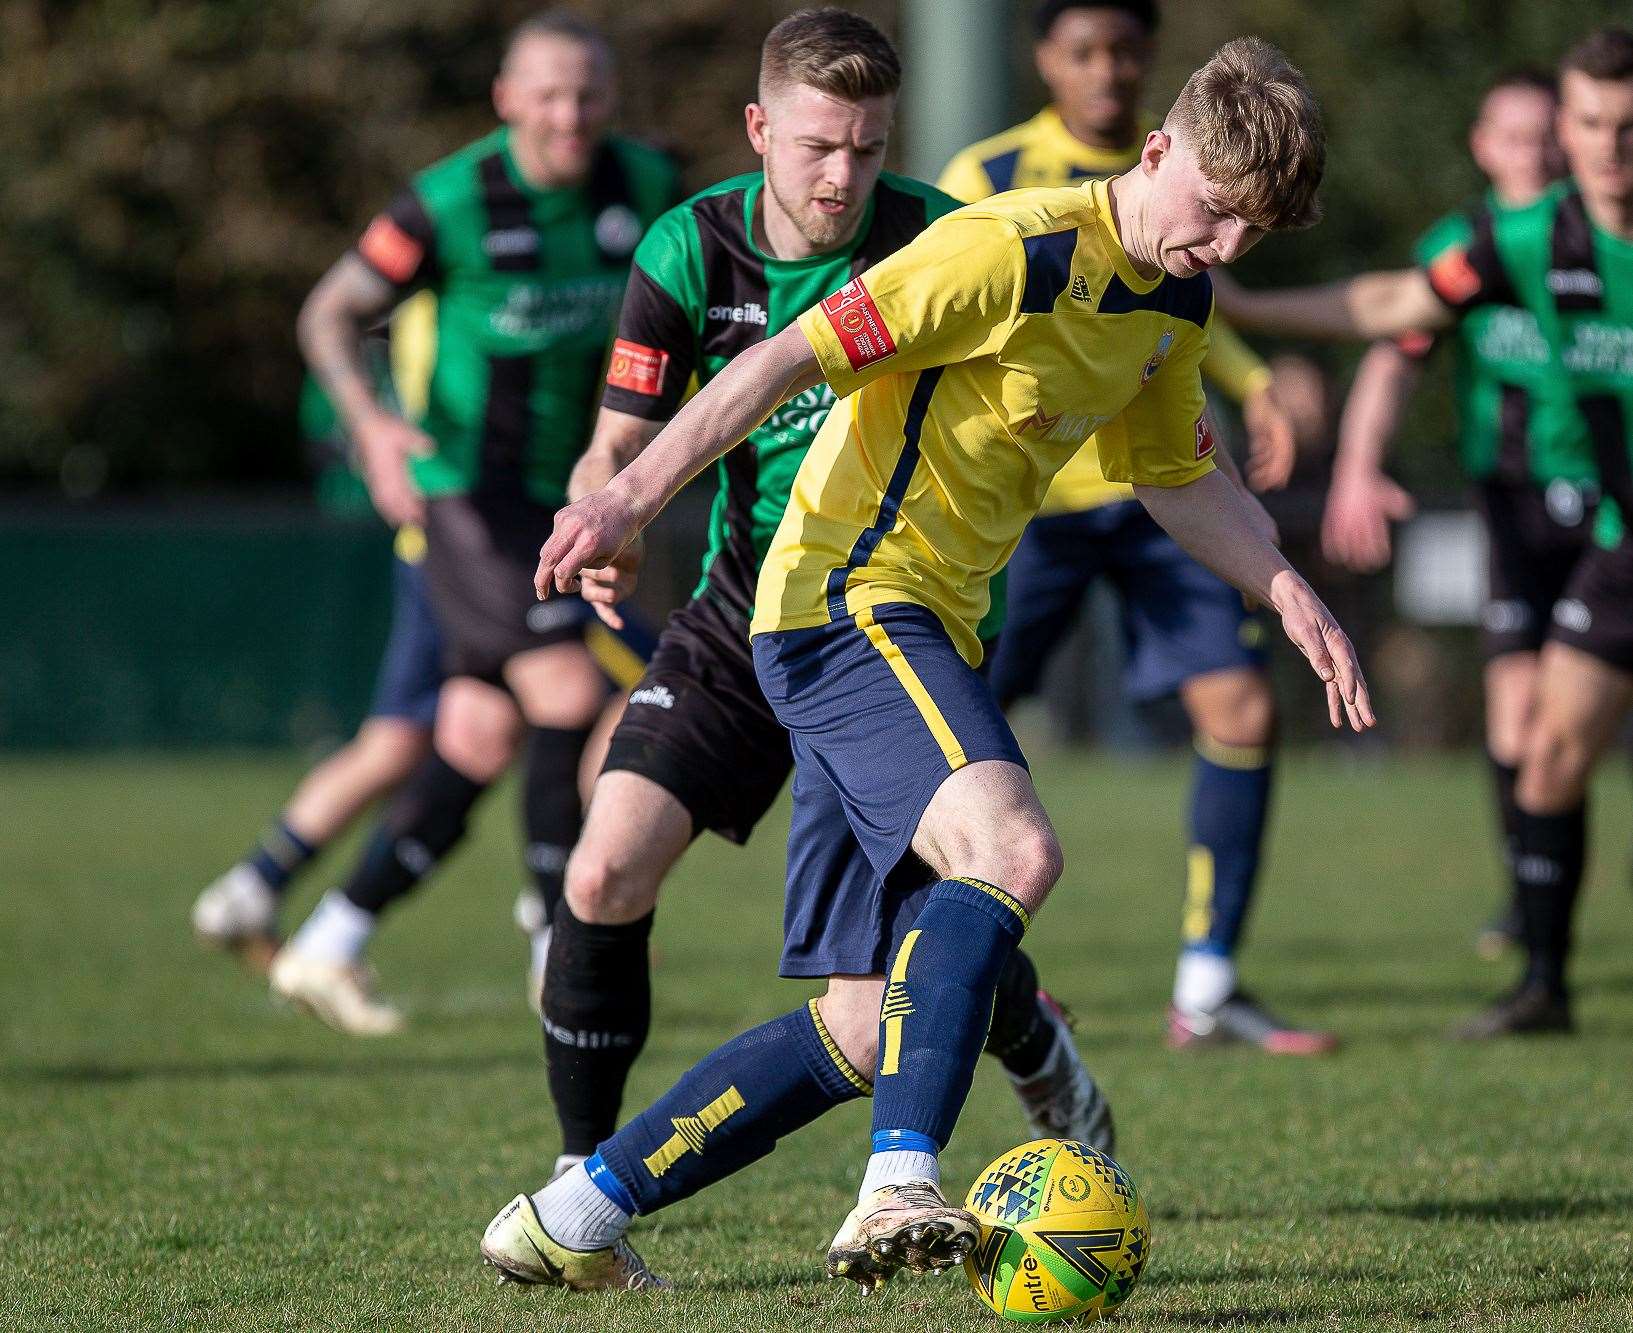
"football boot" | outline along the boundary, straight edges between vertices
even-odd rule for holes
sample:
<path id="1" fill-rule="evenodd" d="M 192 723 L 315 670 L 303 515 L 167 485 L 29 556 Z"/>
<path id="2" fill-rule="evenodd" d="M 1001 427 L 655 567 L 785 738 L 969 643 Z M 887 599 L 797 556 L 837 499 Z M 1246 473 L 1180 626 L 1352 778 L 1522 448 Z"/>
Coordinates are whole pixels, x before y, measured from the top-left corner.
<path id="1" fill-rule="evenodd" d="M 386 1036 L 399 1034 L 406 1025 L 401 1010 L 375 997 L 373 973 L 362 964 L 347 964 L 305 957 L 286 947 L 273 960 L 269 980 L 273 994 L 308 1012 L 333 1029 L 355 1036 Z"/>
<path id="2" fill-rule="evenodd" d="M 1455 1040 L 1475 1041 L 1513 1035 L 1570 1034 L 1574 1029 L 1568 998 L 1554 993 L 1544 986 L 1524 983 L 1473 1017 L 1455 1026 L 1450 1034 Z"/>
<path id="3" fill-rule="evenodd" d="M 1247 1043 L 1272 1054 L 1310 1056 L 1331 1053 L 1340 1043 L 1335 1034 L 1297 1027 L 1280 1020 L 1245 991 L 1237 990 L 1212 1009 L 1194 1010 L 1169 1005 L 1167 1045 L 1175 1049 L 1233 1043 Z"/>
<path id="4" fill-rule="evenodd" d="M 857 1282 L 869 1296 L 877 1291 L 902 1267 L 917 1273 L 938 1272 L 959 1265 L 974 1250 L 979 1234 L 975 1217 L 963 1208 L 948 1203 L 934 1182 L 914 1180 L 885 1185 L 873 1191 L 850 1212 L 830 1245 L 826 1261 L 827 1274 Z"/>
<path id="5" fill-rule="evenodd" d="M 530 1196 L 521 1193 L 502 1209 L 487 1226 L 479 1247 L 483 1262 L 498 1269 L 500 1282 L 563 1287 L 577 1291 L 612 1290 L 635 1291 L 667 1289 L 670 1284 L 656 1275 L 622 1238 L 606 1248 L 588 1251 L 571 1250 L 550 1237 Z"/>
<path id="6" fill-rule="evenodd" d="M 236 954 L 246 965 L 263 974 L 267 972 L 279 945 L 276 927 L 278 896 L 253 866 L 241 863 L 234 866 L 203 890 L 193 905 L 191 916 L 193 930 L 202 943 Z"/>

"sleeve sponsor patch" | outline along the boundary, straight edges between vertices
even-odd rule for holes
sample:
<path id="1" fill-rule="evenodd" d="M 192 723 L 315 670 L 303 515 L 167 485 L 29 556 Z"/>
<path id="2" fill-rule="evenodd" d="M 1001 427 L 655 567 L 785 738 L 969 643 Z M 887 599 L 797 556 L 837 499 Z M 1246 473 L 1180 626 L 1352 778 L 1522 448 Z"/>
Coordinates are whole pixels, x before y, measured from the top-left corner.
<path id="1" fill-rule="evenodd" d="M 662 392 L 663 379 L 669 360 L 667 352 L 621 338 L 614 340 L 606 381 L 610 386 L 649 396 L 657 396 Z"/>
<path id="2" fill-rule="evenodd" d="M 1450 306 L 1457 307 L 1469 301 L 1481 291 L 1482 281 L 1464 248 L 1456 247 L 1445 251 L 1430 263 L 1427 272 L 1430 283 L 1437 295 Z"/>
<path id="3" fill-rule="evenodd" d="M 843 347 L 852 370 L 857 372 L 896 353 L 896 346 L 871 295 L 860 278 L 854 278 L 821 302 L 821 308 Z"/>
<path id="4" fill-rule="evenodd" d="M 1195 424 L 1195 459 L 1200 461 L 1210 456 L 1214 451 L 1215 443 L 1208 420 L 1205 414 L 1198 418 Z"/>
<path id="5" fill-rule="evenodd" d="M 390 282 L 400 285 L 409 282 L 418 270 L 425 253 L 424 245 L 406 231 L 388 215 L 382 214 L 374 219 L 361 238 L 358 249 L 363 258 Z"/>

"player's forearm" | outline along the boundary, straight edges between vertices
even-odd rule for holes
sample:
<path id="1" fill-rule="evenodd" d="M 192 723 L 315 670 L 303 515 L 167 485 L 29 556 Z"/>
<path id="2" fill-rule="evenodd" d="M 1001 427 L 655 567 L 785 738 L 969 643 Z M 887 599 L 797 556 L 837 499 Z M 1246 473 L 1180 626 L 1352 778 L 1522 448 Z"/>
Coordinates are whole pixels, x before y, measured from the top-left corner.
<path id="1" fill-rule="evenodd" d="M 1219 307 L 1237 326 L 1264 333 L 1327 339 L 1373 339 L 1398 336 L 1416 330 L 1447 328 L 1454 316 L 1434 295 L 1424 275 L 1415 269 L 1365 274 L 1329 285 L 1271 290 L 1235 290 L 1217 297 Z"/>
<path id="2" fill-rule="evenodd" d="M 617 492 L 644 527 L 689 480 L 748 436 L 779 404 L 822 381 L 816 357 L 795 324 L 781 334 L 738 357 L 682 408 L 676 416 L 636 458 L 613 478 L 606 489 Z"/>
<path id="3" fill-rule="evenodd" d="M 1370 347 L 1361 362 L 1342 410 L 1334 472 L 1374 473 L 1381 470 L 1390 444 L 1397 431 L 1407 402 L 1419 378 L 1418 364 L 1391 341 L 1381 341 Z"/>
<path id="4" fill-rule="evenodd" d="M 603 407 L 599 412 L 590 444 L 575 466 L 569 478 L 568 499 L 574 500 L 603 488 L 624 468 L 636 459 L 661 430 L 661 424 Z"/>
<path id="5" fill-rule="evenodd" d="M 1218 469 L 1182 487 L 1135 486 L 1135 494 L 1151 515 L 1190 555 L 1241 591 L 1263 602 L 1273 602 L 1276 581 L 1280 575 L 1293 572 L 1289 563 L 1263 533 L 1238 485 Z"/>
<path id="6" fill-rule="evenodd" d="M 308 366 L 347 429 L 355 438 L 358 422 L 380 409 L 362 351 L 362 334 L 373 321 L 383 318 L 391 309 L 395 296 L 389 285 L 362 265 L 354 256 L 348 255 L 336 263 L 307 296 L 297 319 L 297 341 Z"/>

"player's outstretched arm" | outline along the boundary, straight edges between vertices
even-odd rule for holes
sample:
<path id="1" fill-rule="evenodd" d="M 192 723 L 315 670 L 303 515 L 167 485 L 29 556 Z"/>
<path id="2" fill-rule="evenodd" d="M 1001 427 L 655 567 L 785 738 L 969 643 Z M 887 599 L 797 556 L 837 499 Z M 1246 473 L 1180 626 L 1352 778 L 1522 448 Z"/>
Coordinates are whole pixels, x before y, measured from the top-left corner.
<path id="1" fill-rule="evenodd" d="M 1339 441 L 1322 523 L 1322 547 L 1328 560 L 1365 573 L 1381 568 L 1391 556 L 1390 522 L 1408 519 L 1416 508 L 1410 495 L 1383 472 L 1384 458 L 1421 371 L 1416 359 L 1391 340 L 1376 342 L 1363 357 L 1345 402 L 1339 430 Z"/>
<path id="2" fill-rule="evenodd" d="M 568 499 L 574 501 L 604 487 L 620 470 L 634 460 L 658 434 L 663 424 L 602 406 L 598 413 L 591 441 L 573 469 L 568 485 Z M 625 627 L 616 605 L 631 596 L 637 583 L 643 545 L 637 537 L 606 567 L 582 571 L 581 596 L 590 603 L 602 620 L 615 630 Z"/>
<path id="3" fill-rule="evenodd" d="M 1216 288 L 1216 307 L 1238 326 L 1255 332 L 1326 339 L 1373 339 L 1399 336 L 1413 331 L 1449 328 L 1456 316 L 1439 298 L 1421 269 L 1367 273 L 1329 285 L 1254 291 L 1232 284 Z"/>
<path id="4" fill-rule="evenodd" d="M 386 522 L 394 526 L 423 520 L 423 503 L 408 474 L 408 458 L 434 450 L 429 437 L 378 403 L 363 359 L 361 341 L 364 330 L 383 319 L 399 300 L 399 291 L 350 252 L 334 264 L 306 298 L 297 321 L 297 339 L 308 365 L 334 406 L 356 448 L 371 500 Z"/>
<path id="5" fill-rule="evenodd" d="M 776 336 L 736 358 L 677 414 L 641 453 L 603 487 L 557 512 L 552 536 L 541 549 L 534 590 L 542 600 L 551 591 L 577 591 L 583 570 L 607 566 L 691 478 L 742 440 L 784 401 L 823 381 L 816 356 L 799 325 L 793 323 Z"/>
<path id="6" fill-rule="evenodd" d="M 1227 477 L 1215 469 L 1182 486 L 1164 487 L 1136 484 L 1135 493 L 1156 521 L 1193 556 L 1243 592 L 1276 608 L 1286 632 L 1325 684 L 1331 723 L 1340 728 L 1346 719 L 1356 732 L 1375 724 L 1366 683 L 1350 641 L 1313 590 L 1256 527 L 1242 491 Z"/>

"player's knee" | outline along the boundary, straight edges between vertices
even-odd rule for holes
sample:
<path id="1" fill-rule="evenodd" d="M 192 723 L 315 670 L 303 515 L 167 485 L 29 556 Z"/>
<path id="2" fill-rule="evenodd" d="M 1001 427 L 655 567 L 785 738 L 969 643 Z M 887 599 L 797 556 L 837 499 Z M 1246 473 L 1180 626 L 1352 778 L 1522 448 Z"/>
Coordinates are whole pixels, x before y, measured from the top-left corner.
<path id="1" fill-rule="evenodd" d="M 654 909 L 657 889 L 648 876 L 637 874 L 627 857 L 619 855 L 600 839 L 584 838 L 574 850 L 567 863 L 563 892 L 570 909 L 578 920 L 591 924 L 621 924 L 638 919 Z"/>
<path id="2" fill-rule="evenodd" d="M 830 983 L 829 989 L 817 1002 L 818 1011 L 829 1034 L 852 1067 L 871 1080 L 877 1061 L 877 1044 L 883 983 L 871 984 L 848 981 L 844 984 Z"/>
<path id="3" fill-rule="evenodd" d="M 1575 803 L 1584 791 L 1591 758 L 1591 747 L 1586 739 L 1545 720 L 1540 720 L 1530 729 L 1515 795 L 1521 805 L 1534 811 L 1549 812 Z"/>
<path id="4" fill-rule="evenodd" d="M 1018 899 L 1031 910 L 1038 908 L 1064 872 L 1064 854 L 1052 829 L 1045 823 L 1041 826 L 1030 825 L 1004 836 L 1000 869 L 990 877 L 995 884 Z"/>
<path id="5" fill-rule="evenodd" d="M 1263 671 L 1245 669 L 1204 678 L 1207 686 L 1189 693 L 1187 701 L 1194 725 L 1198 731 L 1217 744 L 1234 747 L 1263 747 L 1272 741 L 1276 722 L 1276 705 L 1268 677 Z"/>

